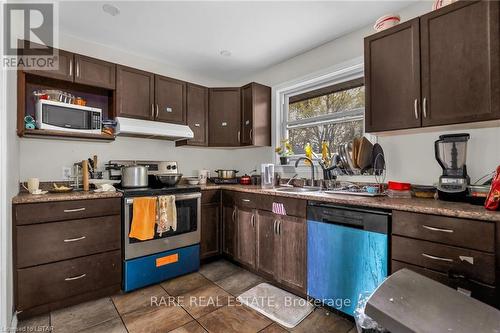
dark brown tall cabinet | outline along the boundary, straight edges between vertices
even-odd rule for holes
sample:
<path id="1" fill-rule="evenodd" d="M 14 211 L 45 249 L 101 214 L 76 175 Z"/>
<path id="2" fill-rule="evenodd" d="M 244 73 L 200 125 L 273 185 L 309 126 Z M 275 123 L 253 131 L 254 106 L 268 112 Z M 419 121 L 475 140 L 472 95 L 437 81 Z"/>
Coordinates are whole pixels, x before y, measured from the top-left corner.
<path id="1" fill-rule="evenodd" d="M 241 111 L 240 106 L 240 88 L 209 88 L 209 145 L 212 146 L 232 147 L 236 146 L 240 146 L 241 138 L 241 119 L 240 115 Z"/>
<path id="2" fill-rule="evenodd" d="M 460 1 L 453 4 L 374 35 L 365 38 L 365 70 L 366 102 L 365 131 L 374 132 L 500 119 L 500 16 L 499 3 L 495 1 Z"/>
<path id="3" fill-rule="evenodd" d="M 241 88 L 241 112 L 242 116 L 241 127 L 241 145 L 266 146 L 271 146 L 271 88 L 257 83 L 251 83 Z"/>

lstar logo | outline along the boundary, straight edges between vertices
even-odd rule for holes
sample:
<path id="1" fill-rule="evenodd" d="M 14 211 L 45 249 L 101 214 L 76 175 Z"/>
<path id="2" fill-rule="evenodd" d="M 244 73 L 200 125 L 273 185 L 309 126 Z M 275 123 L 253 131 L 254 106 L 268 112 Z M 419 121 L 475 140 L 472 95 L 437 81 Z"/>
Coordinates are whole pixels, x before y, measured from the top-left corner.
<path id="1" fill-rule="evenodd" d="M 17 69 L 58 70 L 58 58 L 56 45 L 57 39 L 55 35 L 55 24 L 57 17 L 55 14 L 55 3 L 5 3 L 3 6 L 4 37 L 3 35 L 3 55 L 2 64 L 4 69 Z"/>

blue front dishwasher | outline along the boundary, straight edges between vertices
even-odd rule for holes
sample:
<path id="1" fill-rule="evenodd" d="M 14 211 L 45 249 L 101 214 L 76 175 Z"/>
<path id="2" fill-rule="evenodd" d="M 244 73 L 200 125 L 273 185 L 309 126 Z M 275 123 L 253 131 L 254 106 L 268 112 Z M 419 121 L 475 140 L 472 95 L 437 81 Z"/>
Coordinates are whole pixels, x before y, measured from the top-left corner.
<path id="1" fill-rule="evenodd" d="M 325 304 L 352 316 L 360 294 L 373 292 L 384 280 L 388 273 L 388 257 L 389 249 L 388 234 L 390 226 L 391 214 L 383 211 L 338 206 L 315 202 L 309 202 L 307 213 L 308 252 L 307 259 L 308 296 Z"/>

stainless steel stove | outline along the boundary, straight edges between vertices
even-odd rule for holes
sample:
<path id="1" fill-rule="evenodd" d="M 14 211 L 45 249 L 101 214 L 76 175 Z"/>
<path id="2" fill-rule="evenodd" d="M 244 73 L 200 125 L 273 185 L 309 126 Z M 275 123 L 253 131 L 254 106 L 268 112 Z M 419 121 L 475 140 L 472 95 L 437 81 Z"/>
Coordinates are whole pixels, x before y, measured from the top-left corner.
<path id="1" fill-rule="evenodd" d="M 150 177 L 149 188 L 117 188 L 123 193 L 122 206 L 122 239 L 124 264 L 123 269 L 124 273 L 123 288 L 126 292 L 149 285 L 155 284 L 164 280 L 195 271 L 199 269 L 199 259 L 201 211 L 201 190 L 198 186 L 181 185 L 166 187 L 159 182 L 154 181 L 154 175 L 166 173 L 166 167 L 175 165 L 175 172 L 178 172 L 176 162 L 156 161 L 110 161 L 110 165 L 131 165 L 123 163 L 134 163 L 149 166 L 148 173 Z M 154 235 L 151 239 L 141 240 L 129 236 L 132 223 L 142 223 L 148 221 L 134 220 L 134 201 L 144 197 L 155 197 L 175 195 L 175 206 L 177 219 L 176 228 L 160 234 L 156 230 L 156 224 Z M 116 180 L 119 175 L 113 169 L 112 175 Z"/>

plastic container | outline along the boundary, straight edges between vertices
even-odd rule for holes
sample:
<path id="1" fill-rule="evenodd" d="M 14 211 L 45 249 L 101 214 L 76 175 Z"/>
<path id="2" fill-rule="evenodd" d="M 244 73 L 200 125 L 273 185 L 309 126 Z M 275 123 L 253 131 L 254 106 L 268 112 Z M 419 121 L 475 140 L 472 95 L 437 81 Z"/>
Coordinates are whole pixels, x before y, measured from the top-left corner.
<path id="1" fill-rule="evenodd" d="M 410 183 L 406 183 L 391 181 L 389 181 L 388 184 L 388 188 L 389 190 L 400 191 L 410 191 L 411 189 L 411 185 Z"/>
<path id="2" fill-rule="evenodd" d="M 429 186 L 413 185 L 412 188 L 413 195 L 418 198 L 427 198 L 432 199 L 435 197 L 436 191 L 436 187 L 434 186 Z"/>

